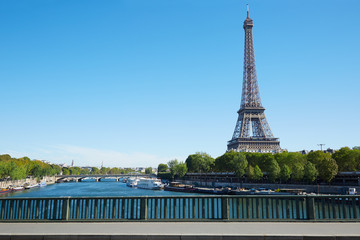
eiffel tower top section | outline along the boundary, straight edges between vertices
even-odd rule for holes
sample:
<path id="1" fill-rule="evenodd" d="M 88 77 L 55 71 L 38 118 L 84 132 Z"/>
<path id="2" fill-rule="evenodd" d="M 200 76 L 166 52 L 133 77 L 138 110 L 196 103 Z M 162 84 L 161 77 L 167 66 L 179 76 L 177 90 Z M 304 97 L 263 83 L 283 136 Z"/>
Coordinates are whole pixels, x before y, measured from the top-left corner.
<path id="1" fill-rule="evenodd" d="M 242 93 L 242 97 L 240 110 L 245 109 L 252 109 L 254 108 L 259 109 L 263 109 L 262 105 L 260 95 L 258 84 L 256 69 L 255 59 L 253 38 L 252 29 L 254 25 L 252 20 L 249 16 L 249 9 L 247 5 L 247 18 L 245 19 L 243 27 L 245 32 L 245 38 L 244 59 L 243 82 Z"/>

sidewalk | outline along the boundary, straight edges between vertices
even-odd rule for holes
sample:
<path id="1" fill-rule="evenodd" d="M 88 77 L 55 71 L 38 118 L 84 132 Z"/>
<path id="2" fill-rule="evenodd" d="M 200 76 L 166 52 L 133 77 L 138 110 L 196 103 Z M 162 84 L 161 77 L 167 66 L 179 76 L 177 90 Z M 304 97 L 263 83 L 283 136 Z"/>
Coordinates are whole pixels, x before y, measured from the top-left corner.
<path id="1" fill-rule="evenodd" d="M 180 222 L 172 223 L 167 222 L 159 223 L 147 222 L 143 223 L 133 222 L 125 222 L 123 223 L 0 223 L 0 240 L 27 239 L 40 239 L 44 240 L 51 239 L 55 240 L 58 239 L 66 240 L 79 239 L 92 239 L 105 240 L 119 239 L 170 239 L 179 240 L 184 239 L 188 240 L 192 239 L 231 240 L 239 239 L 243 240 L 248 239 L 254 240 L 263 239 L 290 239 L 294 240 L 317 239 L 350 240 L 360 239 L 360 223 L 275 223 L 253 222 L 246 222 L 236 223 L 232 222 L 220 223 L 211 223 L 207 222 L 201 223 Z"/>

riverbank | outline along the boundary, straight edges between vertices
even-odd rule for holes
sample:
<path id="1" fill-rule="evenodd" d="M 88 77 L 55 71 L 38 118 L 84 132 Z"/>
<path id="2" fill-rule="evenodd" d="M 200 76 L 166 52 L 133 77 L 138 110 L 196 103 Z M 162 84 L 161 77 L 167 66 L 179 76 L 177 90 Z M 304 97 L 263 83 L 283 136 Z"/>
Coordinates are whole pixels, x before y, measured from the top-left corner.
<path id="1" fill-rule="evenodd" d="M 30 177 L 29 178 L 18 180 L 10 180 L 0 181 L 0 188 L 9 188 L 10 186 L 15 187 L 20 186 L 24 186 L 25 184 L 32 185 L 39 183 L 36 178 Z M 46 176 L 41 179 L 41 182 L 45 181 L 47 185 L 54 184 L 55 182 L 55 177 L 53 176 Z"/>
<path id="2" fill-rule="evenodd" d="M 187 185 L 191 185 L 200 187 L 215 188 L 225 187 L 236 188 L 246 188 L 250 189 L 253 188 L 260 189 L 258 188 L 275 189 L 303 189 L 303 191 L 308 193 L 327 194 L 346 194 L 349 188 L 355 188 L 357 192 L 360 192 L 360 186 L 343 186 L 321 185 L 312 185 L 290 184 L 281 184 L 259 183 L 241 183 L 219 182 L 205 182 L 185 180 L 181 182 Z"/>

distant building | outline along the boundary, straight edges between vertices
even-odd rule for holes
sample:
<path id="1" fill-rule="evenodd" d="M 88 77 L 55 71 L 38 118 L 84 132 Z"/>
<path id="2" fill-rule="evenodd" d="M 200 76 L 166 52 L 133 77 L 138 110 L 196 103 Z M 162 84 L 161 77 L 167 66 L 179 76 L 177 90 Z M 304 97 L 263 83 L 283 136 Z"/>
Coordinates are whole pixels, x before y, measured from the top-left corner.
<path id="1" fill-rule="evenodd" d="M 302 150 L 298 152 L 305 155 L 308 154 L 310 152 L 320 151 L 318 150 L 309 150 L 311 151 L 306 150 Z M 335 153 L 336 150 L 329 148 L 325 150 L 323 150 L 324 153 L 328 153 L 332 154 Z"/>

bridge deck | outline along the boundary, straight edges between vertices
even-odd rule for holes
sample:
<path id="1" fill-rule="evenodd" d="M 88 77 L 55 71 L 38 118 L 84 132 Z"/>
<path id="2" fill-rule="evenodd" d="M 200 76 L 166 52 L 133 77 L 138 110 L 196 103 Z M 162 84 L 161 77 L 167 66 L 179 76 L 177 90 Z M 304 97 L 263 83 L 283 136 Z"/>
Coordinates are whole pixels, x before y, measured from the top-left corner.
<path id="1" fill-rule="evenodd" d="M 7 239 L 40 239 L 44 240 L 51 239 L 55 240 L 89 239 L 107 240 L 118 239 L 172 239 L 176 240 L 187 239 L 233 240 L 238 239 L 244 240 L 249 239 L 255 240 L 260 239 L 271 239 L 314 240 L 319 239 L 350 240 L 360 239 L 360 223 L 291 223 L 290 222 L 284 223 L 245 222 L 239 223 L 229 222 L 219 223 L 199 222 L 195 223 L 183 222 L 172 223 L 166 222 L 161 223 L 145 222 L 128 222 L 124 223 L 0 223 L 0 240 Z"/>

